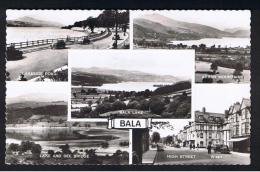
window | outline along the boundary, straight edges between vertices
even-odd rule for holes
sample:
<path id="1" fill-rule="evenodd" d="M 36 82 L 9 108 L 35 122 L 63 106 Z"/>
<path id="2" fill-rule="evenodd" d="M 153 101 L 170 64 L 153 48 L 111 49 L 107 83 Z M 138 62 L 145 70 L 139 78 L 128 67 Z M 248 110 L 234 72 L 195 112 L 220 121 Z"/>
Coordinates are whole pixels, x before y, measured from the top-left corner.
<path id="1" fill-rule="evenodd" d="M 249 111 L 246 107 L 244 110 L 245 110 L 245 118 L 248 119 L 249 117 Z"/>
<path id="2" fill-rule="evenodd" d="M 236 122 L 238 122 L 239 116 L 238 112 L 237 114 L 236 112 Z"/>
<path id="3" fill-rule="evenodd" d="M 250 132 L 250 127 L 248 122 L 246 123 L 245 124 L 245 134 L 249 134 Z"/>
<path id="4" fill-rule="evenodd" d="M 204 143 L 203 141 L 200 141 L 200 147 L 203 147 Z"/>
<path id="5" fill-rule="evenodd" d="M 210 124 L 209 129 L 210 130 L 212 130 L 212 126 Z"/>
<path id="6" fill-rule="evenodd" d="M 213 138 L 212 137 L 212 133 L 210 131 L 209 133 L 209 139 Z"/>
<path id="7" fill-rule="evenodd" d="M 245 123 L 242 123 L 241 128 L 241 134 L 245 134 Z"/>
<path id="8" fill-rule="evenodd" d="M 203 138 L 203 133 L 200 133 L 200 138 Z"/>
<path id="9" fill-rule="evenodd" d="M 204 130 L 204 125 L 200 125 L 200 130 Z"/>
<path id="10" fill-rule="evenodd" d="M 199 115 L 199 120 L 203 120 L 203 115 Z"/>
<path id="11" fill-rule="evenodd" d="M 239 135 L 239 125 L 236 125 L 236 130 L 235 135 Z"/>

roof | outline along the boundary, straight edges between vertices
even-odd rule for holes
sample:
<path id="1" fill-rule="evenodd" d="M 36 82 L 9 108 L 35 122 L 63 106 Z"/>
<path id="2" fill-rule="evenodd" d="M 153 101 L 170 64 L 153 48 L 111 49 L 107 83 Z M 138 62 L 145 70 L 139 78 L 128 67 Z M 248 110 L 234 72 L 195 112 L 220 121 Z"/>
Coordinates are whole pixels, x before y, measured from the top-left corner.
<path id="1" fill-rule="evenodd" d="M 241 105 L 243 105 L 244 103 L 245 107 L 250 107 L 251 105 L 251 100 L 247 98 L 243 98 L 242 101 Z"/>
<path id="2" fill-rule="evenodd" d="M 224 121 L 224 119 L 225 115 L 221 113 L 205 112 L 195 111 L 195 122 L 199 122 L 214 123 L 223 123 Z M 199 117 L 202 116 L 202 118 Z"/>

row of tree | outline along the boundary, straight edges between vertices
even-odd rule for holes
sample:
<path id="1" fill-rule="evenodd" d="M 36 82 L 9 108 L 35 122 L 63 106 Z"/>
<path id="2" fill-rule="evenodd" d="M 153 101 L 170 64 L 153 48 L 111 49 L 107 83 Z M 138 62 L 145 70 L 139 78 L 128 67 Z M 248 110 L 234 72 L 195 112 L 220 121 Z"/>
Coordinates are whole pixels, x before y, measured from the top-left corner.
<path id="1" fill-rule="evenodd" d="M 72 25 L 61 27 L 65 29 L 70 29 L 73 27 L 78 27 L 89 28 L 93 34 L 95 28 L 100 27 L 108 28 L 112 28 L 116 26 L 116 25 L 122 28 L 123 31 L 125 32 L 128 27 L 129 23 L 129 11 L 127 10 L 123 11 L 113 10 L 104 10 L 100 15 L 99 13 L 98 17 L 93 17 L 91 16 L 86 19 L 87 20 L 79 21 L 76 22 Z"/>

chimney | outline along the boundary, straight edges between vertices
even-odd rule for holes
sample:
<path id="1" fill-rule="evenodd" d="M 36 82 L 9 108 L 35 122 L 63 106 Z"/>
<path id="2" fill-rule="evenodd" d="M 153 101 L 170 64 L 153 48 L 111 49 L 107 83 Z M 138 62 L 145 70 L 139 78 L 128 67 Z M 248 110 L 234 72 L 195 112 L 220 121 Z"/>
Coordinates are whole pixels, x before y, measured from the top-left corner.
<path id="1" fill-rule="evenodd" d="M 204 113 L 206 113 L 206 108 L 204 106 L 202 109 L 203 114 Z"/>

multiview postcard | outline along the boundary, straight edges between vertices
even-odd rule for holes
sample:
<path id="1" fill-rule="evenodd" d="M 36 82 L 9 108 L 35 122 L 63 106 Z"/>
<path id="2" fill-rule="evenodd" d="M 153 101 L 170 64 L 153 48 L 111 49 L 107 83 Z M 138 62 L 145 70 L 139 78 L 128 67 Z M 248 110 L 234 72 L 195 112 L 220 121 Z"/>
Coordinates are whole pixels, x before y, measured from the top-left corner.
<path id="1" fill-rule="evenodd" d="M 251 18 L 251 10 L 134 10 L 124 9 L 44 10 L 15 10 L 7 9 L 6 14 L 6 82 L 5 144 L 4 151 L 6 165 L 97 165 L 101 166 L 112 165 L 144 166 L 185 165 L 250 165 L 252 161 L 250 157 L 252 150 L 251 133 L 255 131 L 251 127 L 251 112 Z"/>

